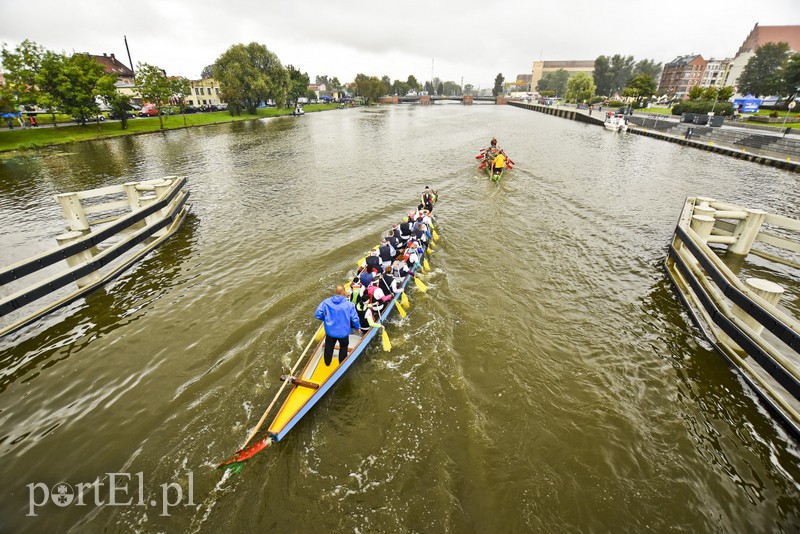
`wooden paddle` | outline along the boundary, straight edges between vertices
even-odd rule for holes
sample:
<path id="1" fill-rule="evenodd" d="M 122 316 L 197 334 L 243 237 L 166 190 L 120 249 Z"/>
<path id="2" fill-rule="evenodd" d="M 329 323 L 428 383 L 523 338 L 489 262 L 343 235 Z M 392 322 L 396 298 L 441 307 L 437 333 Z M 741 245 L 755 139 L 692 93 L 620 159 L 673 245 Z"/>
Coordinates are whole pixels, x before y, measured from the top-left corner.
<path id="1" fill-rule="evenodd" d="M 242 447 L 243 450 L 258 432 L 265 421 L 269 413 L 276 403 L 286 385 L 292 381 L 290 380 L 285 380 L 274 398 L 254 429 L 247 438 Z M 318 335 L 320 331 L 325 332 L 322 324 L 318 329 L 307 345 L 305 349 L 289 373 L 289 376 L 293 376 L 297 368 L 312 344 L 317 340 Z"/>

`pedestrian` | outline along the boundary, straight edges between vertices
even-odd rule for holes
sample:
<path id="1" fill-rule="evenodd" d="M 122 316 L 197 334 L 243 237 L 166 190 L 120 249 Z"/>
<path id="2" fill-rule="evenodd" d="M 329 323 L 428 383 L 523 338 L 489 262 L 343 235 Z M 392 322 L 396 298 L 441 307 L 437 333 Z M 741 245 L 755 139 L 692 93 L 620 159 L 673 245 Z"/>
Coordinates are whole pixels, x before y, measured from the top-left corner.
<path id="1" fill-rule="evenodd" d="M 335 346 L 338 341 L 339 344 L 338 360 L 340 365 L 348 355 L 349 337 L 351 329 L 359 330 L 361 326 L 355 306 L 346 297 L 343 285 L 337 285 L 335 289 L 335 295 L 324 300 L 316 309 L 315 317 L 323 322 L 326 335 L 324 349 L 324 361 L 326 366 L 330 366 Z"/>
<path id="2" fill-rule="evenodd" d="M 35 118 L 35 116 L 31 115 L 29 115 L 29 120 L 31 127 L 38 127 L 38 124 Z"/>

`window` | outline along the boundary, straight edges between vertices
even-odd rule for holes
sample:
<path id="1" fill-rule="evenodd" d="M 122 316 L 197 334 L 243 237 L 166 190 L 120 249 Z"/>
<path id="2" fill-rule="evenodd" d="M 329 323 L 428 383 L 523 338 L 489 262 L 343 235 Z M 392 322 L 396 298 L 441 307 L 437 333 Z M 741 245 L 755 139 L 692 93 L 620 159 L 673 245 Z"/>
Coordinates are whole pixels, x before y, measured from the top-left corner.
<path id="1" fill-rule="evenodd" d="M 204 94 L 204 89 L 202 86 L 200 89 L 200 95 L 204 95 L 205 93 Z"/>
<path id="2" fill-rule="evenodd" d="M 199 95 L 200 94 L 199 92 L 199 88 L 195 88 L 195 95 Z"/>

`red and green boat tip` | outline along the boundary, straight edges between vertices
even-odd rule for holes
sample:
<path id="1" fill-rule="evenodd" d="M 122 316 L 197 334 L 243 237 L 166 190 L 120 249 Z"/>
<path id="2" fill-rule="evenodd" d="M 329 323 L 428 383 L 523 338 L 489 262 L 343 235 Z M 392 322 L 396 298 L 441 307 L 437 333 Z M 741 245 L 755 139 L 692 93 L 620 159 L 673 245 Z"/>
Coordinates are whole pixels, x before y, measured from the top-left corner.
<path id="1" fill-rule="evenodd" d="M 272 437 L 265 435 L 253 444 L 238 451 L 230 458 L 218 464 L 217 468 L 227 470 L 233 475 L 241 472 L 244 467 L 246 462 L 255 455 L 269 447 L 273 442 Z"/>

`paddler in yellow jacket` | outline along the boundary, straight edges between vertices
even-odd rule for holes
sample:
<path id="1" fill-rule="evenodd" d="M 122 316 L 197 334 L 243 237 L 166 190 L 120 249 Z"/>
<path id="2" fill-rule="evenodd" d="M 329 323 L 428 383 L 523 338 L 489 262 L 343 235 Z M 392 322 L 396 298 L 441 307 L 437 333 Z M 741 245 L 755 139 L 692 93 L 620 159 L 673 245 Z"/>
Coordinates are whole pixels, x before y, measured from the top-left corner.
<path id="1" fill-rule="evenodd" d="M 506 165 L 505 161 L 506 159 L 504 153 L 501 149 L 500 151 L 494 159 L 492 163 L 492 169 L 494 174 L 498 174 L 502 173 Z"/>

